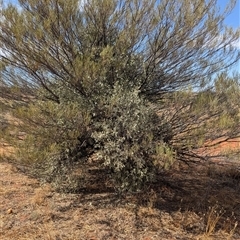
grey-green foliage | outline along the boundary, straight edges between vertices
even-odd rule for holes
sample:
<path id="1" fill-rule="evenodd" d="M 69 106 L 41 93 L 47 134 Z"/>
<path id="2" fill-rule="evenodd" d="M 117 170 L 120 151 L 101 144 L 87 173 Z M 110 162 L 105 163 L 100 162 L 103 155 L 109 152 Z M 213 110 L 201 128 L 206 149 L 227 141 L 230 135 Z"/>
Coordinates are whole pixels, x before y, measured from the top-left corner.
<path id="1" fill-rule="evenodd" d="M 38 95 L 40 99 L 36 99 L 28 103 L 14 102 L 15 105 L 10 114 L 16 118 L 13 119 L 19 119 L 19 123 L 16 126 L 15 122 L 6 124 L 6 128 L 4 137 L 6 141 L 15 147 L 15 161 L 26 166 L 30 174 L 44 181 L 50 182 L 55 186 L 57 190 L 66 191 L 78 191 L 79 185 L 83 180 L 83 176 L 75 176 L 71 173 L 74 171 L 76 158 L 80 158 L 87 154 L 82 152 L 78 145 L 83 143 L 77 140 L 82 137 L 86 138 L 88 125 L 90 124 L 91 118 L 82 99 L 65 88 L 61 89 L 56 86 L 55 92 L 60 91 L 60 103 L 45 99 L 46 96 L 42 95 L 42 91 L 39 91 Z M 19 131 L 23 133 L 24 141 L 19 141 L 18 136 Z"/>
<path id="2" fill-rule="evenodd" d="M 153 157 L 156 152 L 156 139 L 154 139 L 154 134 L 157 130 L 157 115 L 150 107 L 147 101 L 139 96 L 139 92 L 136 88 L 132 90 L 123 88 L 120 84 L 116 84 L 110 96 L 107 98 L 102 110 L 105 116 L 101 119 L 97 119 L 94 125 L 95 130 L 92 135 L 100 149 L 98 153 L 98 158 L 102 160 L 104 166 L 112 170 L 112 175 L 116 182 L 119 191 L 130 190 L 136 190 L 142 187 L 145 182 L 153 179 L 154 175 Z"/>

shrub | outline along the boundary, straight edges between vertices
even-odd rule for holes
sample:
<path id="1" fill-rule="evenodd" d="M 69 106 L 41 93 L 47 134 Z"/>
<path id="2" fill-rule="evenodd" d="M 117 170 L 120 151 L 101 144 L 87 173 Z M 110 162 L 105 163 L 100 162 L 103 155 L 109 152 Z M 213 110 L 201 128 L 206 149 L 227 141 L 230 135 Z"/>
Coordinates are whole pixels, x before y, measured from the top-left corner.
<path id="1" fill-rule="evenodd" d="M 155 111 L 150 106 L 148 102 L 139 95 L 139 91 L 135 89 L 132 91 L 125 89 L 118 84 L 114 88 L 113 92 L 106 101 L 106 103 L 103 107 L 102 112 L 104 113 L 104 117 L 94 122 L 94 131 L 92 135 L 96 142 L 99 149 L 98 157 L 102 162 L 104 166 L 111 170 L 113 179 L 115 180 L 116 186 L 118 191 L 135 191 L 142 188 L 146 182 L 153 180 L 155 175 L 158 158 L 156 153 L 163 154 L 157 151 L 158 143 L 156 137 L 156 133 L 159 127 L 159 119 Z M 163 167 L 164 165 L 159 164 L 157 165 Z M 169 160 L 168 158 L 160 160 Z"/>

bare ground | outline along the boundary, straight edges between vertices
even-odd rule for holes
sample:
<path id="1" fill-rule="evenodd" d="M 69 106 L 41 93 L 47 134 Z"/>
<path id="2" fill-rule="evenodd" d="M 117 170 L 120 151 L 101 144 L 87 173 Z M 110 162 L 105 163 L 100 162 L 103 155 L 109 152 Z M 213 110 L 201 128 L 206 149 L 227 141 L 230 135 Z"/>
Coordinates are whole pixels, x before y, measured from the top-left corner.
<path id="1" fill-rule="evenodd" d="M 37 239 L 41 240 L 84 239 L 94 240 L 101 239 L 164 239 L 168 240 L 183 239 L 240 239 L 240 177 L 235 167 L 212 164 L 179 168 L 159 178 L 159 182 L 153 184 L 147 193 L 130 195 L 120 199 L 111 189 L 102 187 L 101 183 L 77 194 L 69 194 L 57 193 L 47 184 L 43 184 L 21 172 L 17 167 L 5 162 L 0 162 L 0 240 Z"/>

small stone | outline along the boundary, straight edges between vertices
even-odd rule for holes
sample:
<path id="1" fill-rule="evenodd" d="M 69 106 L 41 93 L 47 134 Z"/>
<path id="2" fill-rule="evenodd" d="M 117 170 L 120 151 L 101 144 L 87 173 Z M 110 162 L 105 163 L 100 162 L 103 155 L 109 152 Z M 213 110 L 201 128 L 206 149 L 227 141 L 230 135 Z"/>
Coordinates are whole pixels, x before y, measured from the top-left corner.
<path id="1" fill-rule="evenodd" d="M 7 214 L 12 214 L 13 212 L 12 208 L 10 208 L 7 210 Z"/>

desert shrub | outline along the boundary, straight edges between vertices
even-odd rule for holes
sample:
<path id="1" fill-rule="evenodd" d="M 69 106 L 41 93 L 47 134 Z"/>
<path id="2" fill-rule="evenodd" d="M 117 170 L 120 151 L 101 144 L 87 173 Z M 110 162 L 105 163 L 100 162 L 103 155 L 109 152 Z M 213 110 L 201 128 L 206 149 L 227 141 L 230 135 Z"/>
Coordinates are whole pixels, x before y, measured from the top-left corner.
<path id="1" fill-rule="evenodd" d="M 96 147 L 99 147 L 98 157 L 106 168 L 110 169 L 118 191 L 135 191 L 142 188 L 146 182 L 153 180 L 157 169 L 157 165 L 163 168 L 165 163 L 171 159 L 167 157 L 162 159 L 162 152 L 157 151 L 159 144 L 155 134 L 159 128 L 159 119 L 155 111 L 150 107 L 149 103 L 140 96 L 137 88 L 132 91 L 128 89 L 124 89 L 121 85 L 117 84 L 114 88 L 113 92 L 106 101 L 106 103 L 103 107 L 102 111 L 105 115 L 94 123 L 94 131 L 92 135 L 96 143 Z M 162 160 L 164 163 L 160 164 L 158 163 Z M 159 159 L 157 156 L 159 153 Z M 160 137 L 161 135 L 156 136 Z"/>
<path id="2" fill-rule="evenodd" d="M 86 147 L 83 142 L 89 137 L 88 128 L 91 118 L 88 111 L 80 98 L 73 98 L 76 96 L 68 92 L 68 98 L 65 90 L 64 99 L 59 103 L 47 99 L 40 92 L 38 98 L 26 103 L 19 103 L 11 110 L 11 114 L 14 119 L 18 119 L 18 124 L 16 125 L 9 123 L 5 129 L 6 135 L 5 139 L 16 149 L 15 156 L 17 162 L 26 166 L 33 175 L 40 178 L 45 181 L 54 182 L 57 188 L 62 188 L 68 184 L 68 188 L 74 189 L 75 184 L 71 174 L 75 161 L 84 157 L 88 154 Z M 19 140 L 19 132 L 23 133 L 23 139 Z"/>

